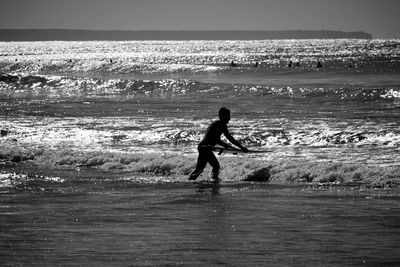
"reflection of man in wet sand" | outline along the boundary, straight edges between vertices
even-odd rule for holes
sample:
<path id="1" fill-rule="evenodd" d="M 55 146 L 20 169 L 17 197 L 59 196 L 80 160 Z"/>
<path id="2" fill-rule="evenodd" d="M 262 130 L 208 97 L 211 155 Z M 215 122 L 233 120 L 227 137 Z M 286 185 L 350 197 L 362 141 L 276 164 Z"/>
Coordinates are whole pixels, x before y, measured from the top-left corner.
<path id="1" fill-rule="evenodd" d="M 230 120 L 230 110 L 223 107 L 219 111 L 219 119 L 211 124 L 208 128 L 204 137 L 198 146 L 198 152 L 199 152 L 196 169 L 190 174 L 189 179 L 194 181 L 202 173 L 207 163 L 209 163 L 212 167 L 212 179 L 216 180 L 220 179 L 218 177 L 220 166 L 218 161 L 213 152 L 212 147 L 218 144 L 226 148 L 234 148 L 228 144 L 223 142 L 220 138 L 223 133 L 229 141 L 233 144 L 238 147 L 244 152 L 248 152 L 248 149 L 244 147 L 237 141 L 231 135 L 228 130 L 227 125 Z"/>
<path id="2" fill-rule="evenodd" d="M 237 67 L 239 66 L 235 63 L 234 62 L 232 59 L 230 66 L 231 67 Z"/>

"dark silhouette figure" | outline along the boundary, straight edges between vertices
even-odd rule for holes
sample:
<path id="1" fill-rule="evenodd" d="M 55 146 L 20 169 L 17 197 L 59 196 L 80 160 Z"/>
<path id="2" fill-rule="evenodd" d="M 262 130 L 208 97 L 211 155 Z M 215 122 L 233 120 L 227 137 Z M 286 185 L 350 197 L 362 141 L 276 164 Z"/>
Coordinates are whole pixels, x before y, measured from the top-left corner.
<path id="1" fill-rule="evenodd" d="M 235 63 L 234 63 L 233 59 L 230 64 L 230 67 L 237 67 L 239 66 Z"/>
<path id="2" fill-rule="evenodd" d="M 297 63 L 296 61 L 295 67 L 300 67 L 300 61 L 298 61 Z"/>
<path id="3" fill-rule="evenodd" d="M 288 65 L 289 68 L 291 68 L 293 63 L 292 60 L 291 60 Z"/>
<path id="4" fill-rule="evenodd" d="M 189 179 L 192 180 L 196 180 L 198 176 L 202 173 L 208 162 L 212 167 L 212 180 L 218 181 L 218 177 L 220 166 L 218 161 L 213 152 L 212 147 L 218 144 L 226 148 L 234 148 L 228 144 L 223 142 L 220 138 L 223 133 L 229 141 L 233 144 L 238 147 L 244 152 L 248 152 L 248 149 L 242 146 L 239 142 L 235 140 L 229 132 L 227 125 L 230 120 L 230 110 L 223 107 L 219 111 L 219 120 L 213 122 L 208 128 L 206 132 L 204 137 L 198 146 L 198 156 L 197 165 L 194 171 L 190 174 Z"/>
<path id="5" fill-rule="evenodd" d="M 323 66 L 321 62 L 319 60 L 317 63 L 317 68 L 322 68 Z"/>
<path id="6" fill-rule="evenodd" d="M 259 65 L 259 62 L 256 62 L 254 66 L 256 69 Z"/>

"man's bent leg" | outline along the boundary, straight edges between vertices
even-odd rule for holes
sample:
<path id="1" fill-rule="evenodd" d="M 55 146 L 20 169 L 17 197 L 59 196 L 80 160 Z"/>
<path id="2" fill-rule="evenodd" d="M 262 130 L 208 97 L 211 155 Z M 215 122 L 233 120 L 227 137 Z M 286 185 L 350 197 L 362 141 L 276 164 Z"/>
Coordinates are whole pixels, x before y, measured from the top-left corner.
<path id="1" fill-rule="evenodd" d="M 199 154 L 196 167 L 194 171 L 189 175 L 189 180 L 196 180 L 198 176 L 202 173 L 207 163 L 207 158 L 204 152 L 199 149 Z"/>
<path id="2" fill-rule="evenodd" d="M 189 176 L 189 180 L 196 180 L 200 174 L 201 174 L 203 170 L 199 170 L 196 168 Z"/>
<path id="3" fill-rule="evenodd" d="M 218 180 L 219 178 L 218 174 L 219 176 L 220 165 L 218 161 L 213 152 L 210 151 L 209 155 L 208 156 L 208 161 L 212 167 L 212 171 L 211 178 L 214 180 Z"/>

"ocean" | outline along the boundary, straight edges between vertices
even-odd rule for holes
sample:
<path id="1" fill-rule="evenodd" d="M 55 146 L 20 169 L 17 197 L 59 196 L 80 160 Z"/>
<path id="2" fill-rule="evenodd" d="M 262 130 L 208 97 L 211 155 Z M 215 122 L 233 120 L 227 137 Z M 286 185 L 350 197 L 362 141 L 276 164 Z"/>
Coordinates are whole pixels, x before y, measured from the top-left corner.
<path id="1" fill-rule="evenodd" d="M 0 42 L 0 262 L 5 266 L 177 266 L 221 265 L 236 266 L 319 266 L 400 265 L 400 128 L 400 40 L 321 39 L 314 40 L 200 41 L 158 41 Z M 232 118 L 227 127 L 237 140 L 250 149 L 270 151 L 262 154 L 223 154 L 218 156 L 221 165 L 220 184 L 206 185 L 201 182 L 210 180 L 211 168 L 207 167 L 196 184 L 186 180 L 196 164 L 198 143 L 221 107 L 230 108 Z"/>

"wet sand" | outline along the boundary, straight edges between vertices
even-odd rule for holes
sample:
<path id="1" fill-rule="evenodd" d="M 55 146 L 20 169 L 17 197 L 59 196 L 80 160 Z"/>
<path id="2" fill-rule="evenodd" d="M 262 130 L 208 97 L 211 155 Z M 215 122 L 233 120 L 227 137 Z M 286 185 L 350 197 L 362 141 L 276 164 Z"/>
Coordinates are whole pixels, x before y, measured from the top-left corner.
<path id="1" fill-rule="evenodd" d="M 171 183 L 149 184 L 126 181 L 125 183 L 104 180 L 96 182 L 80 179 L 62 183 L 31 183 L 27 186 L 0 193 L 0 260 L 3 266 L 208 266 L 226 265 L 231 266 L 379 266 L 400 264 L 400 198 L 397 190 L 369 189 L 350 187 L 315 188 L 304 186 L 281 186 L 258 183 L 237 182 L 233 183 L 225 182 L 216 187 L 204 188 L 192 183 Z"/>

